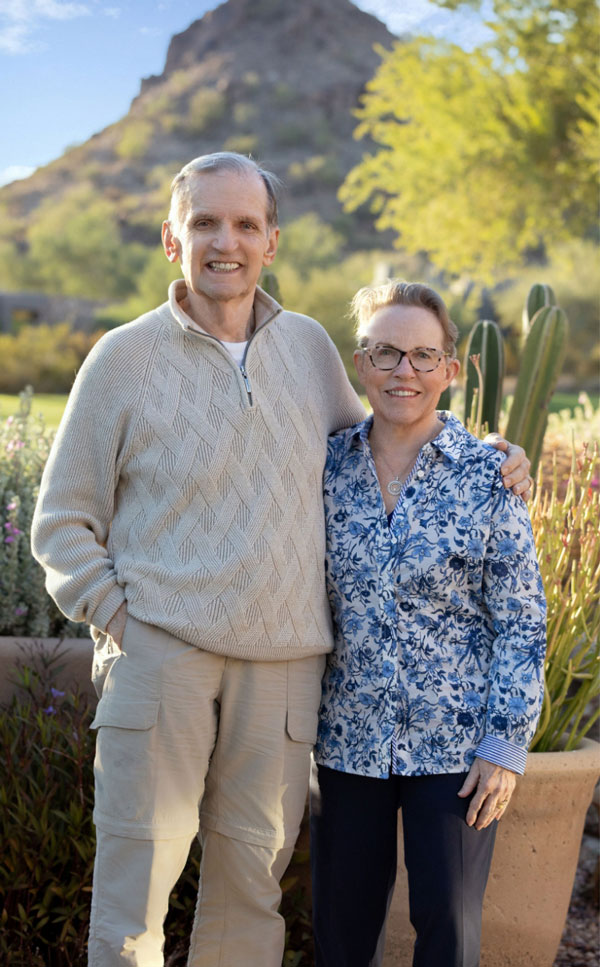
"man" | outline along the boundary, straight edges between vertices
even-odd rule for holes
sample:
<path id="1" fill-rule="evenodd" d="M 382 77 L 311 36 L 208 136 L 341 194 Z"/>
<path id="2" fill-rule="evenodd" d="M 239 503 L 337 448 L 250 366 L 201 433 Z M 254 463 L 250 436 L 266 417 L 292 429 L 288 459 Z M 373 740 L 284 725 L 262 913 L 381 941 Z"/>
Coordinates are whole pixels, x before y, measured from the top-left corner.
<path id="1" fill-rule="evenodd" d="M 362 419 L 363 411 L 330 338 L 314 320 L 284 310 L 257 286 L 261 269 L 274 261 L 279 234 L 273 177 L 244 156 L 221 152 L 193 160 L 175 177 L 169 218 L 162 227 L 166 257 L 181 264 L 184 279 L 170 285 L 168 303 L 103 337 L 88 356 L 76 380 L 43 479 L 31 537 L 35 555 L 47 571 L 47 587 L 66 615 L 90 623 L 96 641 L 95 678 L 101 695 L 94 723 L 98 736 L 95 769 L 97 846 L 89 946 L 89 967 L 162 965 L 163 925 L 169 893 L 182 870 L 199 824 L 203 853 L 197 912 L 190 948 L 189 967 L 280 967 L 284 946 L 279 883 L 293 849 L 305 803 L 310 750 L 314 740 L 324 654 L 331 649 L 330 619 L 324 589 L 324 545 L 321 482 L 328 433 Z M 525 491 L 527 467 L 520 450 L 507 465 Z"/>

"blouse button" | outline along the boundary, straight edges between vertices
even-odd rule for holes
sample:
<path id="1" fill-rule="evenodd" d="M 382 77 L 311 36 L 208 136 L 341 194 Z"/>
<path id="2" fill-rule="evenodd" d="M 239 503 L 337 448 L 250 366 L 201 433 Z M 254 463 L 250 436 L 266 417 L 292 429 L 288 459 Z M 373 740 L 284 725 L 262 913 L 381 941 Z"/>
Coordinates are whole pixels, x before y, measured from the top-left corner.
<path id="1" fill-rule="evenodd" d="M 418 479 L 423 479 L 425 476 L 425 471 L 423 470 L 419 470 L 416 475 Z"/>

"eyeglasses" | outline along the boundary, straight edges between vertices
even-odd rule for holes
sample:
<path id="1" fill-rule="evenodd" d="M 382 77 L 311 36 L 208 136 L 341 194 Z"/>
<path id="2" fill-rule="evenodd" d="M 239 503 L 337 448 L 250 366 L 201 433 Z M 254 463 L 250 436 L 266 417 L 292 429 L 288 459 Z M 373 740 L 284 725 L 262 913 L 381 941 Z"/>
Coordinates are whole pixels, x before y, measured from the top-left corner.
<path id="1" fill-rule="evenodd" d="M 402 359 L 406 356 L 412 368 L 417 372 L 424 373 L 434 371 L 444 357 L 452 354 L 432 348 L 420 347 L 407 351 L 403 351 L 389 345 L 374 345 L 376 346 L 363 348 L 362 352 L 367 354 L 373 366 L 380 370 L 389 371 L 395 369 L 400 363 Z"/>

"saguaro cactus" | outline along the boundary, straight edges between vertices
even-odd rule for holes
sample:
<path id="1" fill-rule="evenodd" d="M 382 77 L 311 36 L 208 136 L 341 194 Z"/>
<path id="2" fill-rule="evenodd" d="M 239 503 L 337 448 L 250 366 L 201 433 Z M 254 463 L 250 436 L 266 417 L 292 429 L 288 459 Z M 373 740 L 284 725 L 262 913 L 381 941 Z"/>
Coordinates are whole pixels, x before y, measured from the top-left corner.
<path id="1" fill-rule="evenodd" d="M 264 291 L 278 302 L 281 303 L 281 293 L 277 277 L 274 272 L 267 271 L 263 271 L 260 281 L 260 285 Z"/>
<path id="2" fill-rule="evenodd" d="M 537 283 L 531 287 L 524 305 L 522 315 L 522 343 L 524 343 L 530 331 L 533 318 L 538 311 L 545 306 L 556 306 L 557 304 L 553 290 L 549 285 Z"/>
<path id="3" fill-rule="evenodd" d="M 524 447 L 531 462 L 534 476 L 541 454 L 543 440 L 548 417 L 548 406 L 561 370 L 568 331 L 568 320 L 564 311 L 555 306 L 544 306 L 535 314 L 523 351 L 515 393 L 505 434 L 507 439 Z"/>
<path id="4" fill-rule="evenodd" d="M 479 320 L 471 331 L 466 349 L 464 366 L 466 377 L 464 419 L 465 423 L 472 418 L 473 401 L 475 391 L 479 391 L 479 379 L 475 367 L 469 358 L 474 355 L 478 355 L 482 377 L 483 391 L 477 402 L 477 424 L 487 423 L 489 433 L 497 430 L 502 398 L 502 391 L 504 372 L 504 358 L 503 337 L 497 324 L 490 320 Z"/>

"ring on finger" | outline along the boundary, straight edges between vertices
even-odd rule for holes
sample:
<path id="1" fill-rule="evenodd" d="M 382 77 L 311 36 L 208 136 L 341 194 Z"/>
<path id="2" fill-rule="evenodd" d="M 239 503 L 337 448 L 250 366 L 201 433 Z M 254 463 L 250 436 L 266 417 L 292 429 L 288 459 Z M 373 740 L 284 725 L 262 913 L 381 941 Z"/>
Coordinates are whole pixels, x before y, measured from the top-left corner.
<path id="1" fill-rule="evenodd" d="M 496 805 L 498 809 L 503 810 L 507 805 L 509 801 L 508 799 L 504 799 L 506 800 L 498 801 Z"/>

